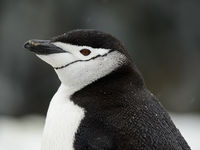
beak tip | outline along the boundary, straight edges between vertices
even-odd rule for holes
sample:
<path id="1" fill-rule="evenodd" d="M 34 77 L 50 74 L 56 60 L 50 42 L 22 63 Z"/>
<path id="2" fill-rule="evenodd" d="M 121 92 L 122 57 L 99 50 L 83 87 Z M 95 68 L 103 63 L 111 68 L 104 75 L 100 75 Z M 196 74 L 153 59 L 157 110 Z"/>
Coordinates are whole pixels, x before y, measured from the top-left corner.
<path id="1" fill-rule="evenodd" d="M 25 42 L 23 46 L 25 47 L 23 48 L 29 49 L 30 47 L 30 40 L 26 42 Z"/>

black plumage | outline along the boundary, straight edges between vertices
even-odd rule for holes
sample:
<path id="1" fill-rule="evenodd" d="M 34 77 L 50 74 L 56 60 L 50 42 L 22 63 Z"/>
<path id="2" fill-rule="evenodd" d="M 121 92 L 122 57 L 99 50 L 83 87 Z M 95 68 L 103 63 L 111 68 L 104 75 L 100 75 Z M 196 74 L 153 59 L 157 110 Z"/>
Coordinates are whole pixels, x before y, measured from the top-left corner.
<path id="1" fill-rule="evenodd" d="M 82 120 L 75 137 L 74 146 L 76 150 L 189 150 L 190 148 L 179 131 L 175 126 L 167 112 L 152 93 L 147 89 L 141 76 L 130 57 L 120 42 L 112 36 L 95 30 L 76 30 L 57 37 L 51 41 L 59 41 L 76 45 L 89 46 L 96 48 L 105 48 L 119 51 L 128 57 L 128 61 L 120 67 L 115 70 L 111 73 L 78 91 L 71 96 L 71 100 L 76 104 L 85 109 L 85 118 Z"/>
<path id="2" fill-rule="evenodd" d="M 143 81 L 137 73 L 133 69 L 130 64 L 127 64 L 103 78 L 91 84 L 74 94 L 71 99 L 78 105 L 86 109 L 86 115 L 79 128 L 74 145 L 77 150 L 86 150 L 88 149 L 103 150 L 111 149 L 122 150 L 189 150 L 190 149 L 183 137 L 170 118 L 168 114 L 155 97 L 148 91 L 143 83 Z M 87 144 L 92 143 L 94 144 Z"/>

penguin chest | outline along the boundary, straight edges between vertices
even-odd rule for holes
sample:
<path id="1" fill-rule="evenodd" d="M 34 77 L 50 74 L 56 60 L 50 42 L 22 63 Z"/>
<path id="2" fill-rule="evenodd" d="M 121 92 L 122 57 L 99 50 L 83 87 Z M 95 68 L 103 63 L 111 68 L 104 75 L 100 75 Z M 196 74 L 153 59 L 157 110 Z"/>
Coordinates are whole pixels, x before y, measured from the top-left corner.
<path id="1" fill-rule="evenodd" d="M 75 139 L 75 135 L 81 122 L 81 121 L 84 117 L 84 110 L 78 106 L 73 103 L 70 99 L 66 99 L 66 97 L 60 97 L 57 93 L 53 98 L 50 104 L 48 111 L 44 129 L 42 141 L 42 150 L 74 150 L 73 144 L 74 144 Z"/>

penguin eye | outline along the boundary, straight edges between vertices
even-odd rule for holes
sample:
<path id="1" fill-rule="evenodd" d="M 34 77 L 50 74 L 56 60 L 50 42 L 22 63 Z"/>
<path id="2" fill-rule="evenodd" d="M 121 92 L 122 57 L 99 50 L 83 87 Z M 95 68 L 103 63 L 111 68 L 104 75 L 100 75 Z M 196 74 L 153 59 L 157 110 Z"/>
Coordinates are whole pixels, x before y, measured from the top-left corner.
<path id="1" fill-rule="evenodd" d="M 85 56 L 87 56 L 92 52 L 88 49 L 83 49 L 79 51 L 81 52 L 80 53 Z"/>

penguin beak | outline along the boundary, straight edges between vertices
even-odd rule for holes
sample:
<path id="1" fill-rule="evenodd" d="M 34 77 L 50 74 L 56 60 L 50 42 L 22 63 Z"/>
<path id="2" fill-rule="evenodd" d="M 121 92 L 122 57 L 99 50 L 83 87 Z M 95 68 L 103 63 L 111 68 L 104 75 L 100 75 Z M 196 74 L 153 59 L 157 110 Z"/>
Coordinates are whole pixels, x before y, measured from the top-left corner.
<path id="1" fill-rule="evenodd" d="M 24 46 L 25 48 L 39 55 L 45 55 L 57 53 L 64 53 L 68 51 L 65 51 L 62 49 L 52 44 L 50 40 L 30 40 L 28 41 L 24 44 Z"/>

